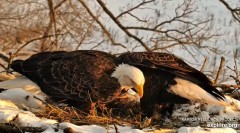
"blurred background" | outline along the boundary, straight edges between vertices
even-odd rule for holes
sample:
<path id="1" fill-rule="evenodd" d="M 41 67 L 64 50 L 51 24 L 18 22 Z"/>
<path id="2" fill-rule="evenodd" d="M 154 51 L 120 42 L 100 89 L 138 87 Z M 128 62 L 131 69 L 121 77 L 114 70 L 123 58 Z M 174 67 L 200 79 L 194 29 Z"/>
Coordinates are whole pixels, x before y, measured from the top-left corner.
<path id="1" fill-rule="evenodd" d="M 2 0 L 0 6 L 0 48 L 1 54 L 9 57 L 9 53 L 12 53 L 14 59 L 25 59 L 35 53 L 46 51 L 52 51 L 65 50 L 69 51 L 86 49 L 93 50 L 101 50 L 117 55 L 124 52 L 141 51 L 167 52 L 172 53 L 182 58 L 189 64 L 199 70 L 202 69 L 203 72 L 213 79 L 215 78 L 218 70 L 221 57 L 225 57 L 225 62 L 222 68 L 222 73 L 217 83 L 222 83 L 230 80 L 239 81 L 238 72 L 240 45 L 240 0 L 144 0 L 50 0 Z M 3 71 L 7 68 L 7 62 L 0 59 L 0 70 Z"/>

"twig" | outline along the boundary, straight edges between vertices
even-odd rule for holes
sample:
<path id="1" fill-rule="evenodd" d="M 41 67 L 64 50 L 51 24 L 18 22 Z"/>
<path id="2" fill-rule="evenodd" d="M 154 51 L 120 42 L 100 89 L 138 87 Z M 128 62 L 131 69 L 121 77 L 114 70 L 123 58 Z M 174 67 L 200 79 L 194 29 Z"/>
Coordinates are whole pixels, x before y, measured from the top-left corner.
<path id="1" fill-rule="evenodd" d="M 117 124 L 113 124 L 114 126 L 114 130 L 115 128 L 116 133 L 120 133 L 116 125 Z"/>
<path id="2" fill-rule="evenodd" d="M 18 49 L 16 50 L 18 51 L 14 51 L 16 52 L 12 54 L 15 55 L 21 50 L 25 47 L 32 42 L 43 39 L 55 36 L 57 35 L 46 35 L 48 36 L 44 36 L 37 38 L 35 38 L 30 40 L 24 44 Z M 59 35 L 60 35 L 60 34 L 59 33 Z"/>
<path id="3" fill-rule="evenodd" d="M 46 105 L 49 106 L 49 104 L 43 100 L 39 98 L 34 95 L 33 94 L 33 98 L 34 98 L 40 101 Z"/>
<path id="4" fill-rule="evenodd" d="M 130 12 L 136 9 L 137 9 L 142 6 L 148 3 L 154 2 L 156 0 L 151 0 L 147 1 L 144 1 L 137 5 L 131 8 L 130 9 L 123 12 L 119 14 L 116 18 L 117 19 L 118 19 L 124 15 L 125 14 L 130 14 Z"/>
<path id="5" fill-rule="evenodd" d="M 8 62 L 9 58 L 4 54 L 6 53 L 0 52 L 0 58 L 7 62 Z"/>
<path id="6" fill-rule="evenodd" d="M 231 79 L 232 77 L 239 86 L 240 82 L 238 78 L 231 75 L 230 74 Z"/>
<path id="7" fill-rule="evenodd" d="M 112 43 L 112 44 L 117 46 L 117 45 L 122 47 L 125 48 L 127 47 L 119 43 L 116 43 L 114 39 L 110 33 L 109 33 L 107 29 L 100 21 L 92 12 L 88 7 L 84 1 L 82 0 L 78 0 L 87 11 L 92 18 L 96 21 L 101 28 L 108 38 Z"/>
<path id="8" fill-rule="evenodd" d="M 59 44 L 58 43 L 57 27 L 56 21 L 56 17 L 55 8 L 54 8 L 52 0 L 46 0 L 48 1 L 49 13 L 50 20 L 53 24 L 54 32 L 56 36 L 55 37 L 55 45 Z"/>
<path id="9" fill-rule="evenodd" d="M 142 45 L 147 51 L 151 51 L 151 50 L 141 39 L 134 35 L 125 28 L 123 24 L 122 26 L 122 23 L 117 19 L 116 18 L 113 14 L 105 5 L 102 0 L 97 0 L 97 1 L 99 4 L 103 9 L 108 16 L 117 24 L 119 28 L 123 31 L 130 37 L 134 39 Z"/>
<path id="10" fill-rule="evenodd" d="M 217 74 L 217 75 L 214 81 L 214 84 L 217 84 L 217 82 L 222 72 L 224 64 L 225 64 L 225 58 L 223 57 L 221 57 L 221 60 Z"/>
<path id="11" fill-rule="evenodd" d="M 238 67 L 237 64 L 236 60 L 237 56 L 236 58 L 237 54 L 238 51 L 236 49 L 234 56 L 234 62 L 235 66 L 234 67 L 234 71 L 236 75 L 235 79 L 234 77 L 236 83 L 239 84 L 240 84 L 239 77 Z"/>
<path id="12" fill-rule="evenodd" d="M 10 68 L 10 64 L 11 65 L 15 54 L 14 54 L 10 52 L 9 54 L 9 58 L 7 68 L 7 70 L 8 72 Z"/>
<path id="13" fill-rule="evenodd" d="M 230 6 L 225 0 L 219 0 L 231 13 L 234 19 L 240 23 L 240 12 L 239 14 L 240 10 L 239 8 L 235 8 L 235 9 Z"/>
<path id="14" fill-rule="evenodd" d="M 7 70 L 7 66 L 6 68 L 3 64 L 0 63 L 0 65 L 3 69 Z"/>
<path id="15" fill-rule="evenodd" d="M 205 57 L 204 62 L 200 70 L 202 72 L 203 72 L 205 68 L 208 61 L 208 57 Z"/>
<path id="16" fill-rule="evenodd" d="M 230 75 L 230 77 L 234 79 L 236 83 L 236 84 L 240 85 L 239 74 L 236 60 L 237 58 L 236 57 L 237 53 L 235 53 L 234 56 L 234 64 L 235 64 L 234 68 L 232 68 L 228 66 L 226 67 L 235 73 L 235 76 Z"/>

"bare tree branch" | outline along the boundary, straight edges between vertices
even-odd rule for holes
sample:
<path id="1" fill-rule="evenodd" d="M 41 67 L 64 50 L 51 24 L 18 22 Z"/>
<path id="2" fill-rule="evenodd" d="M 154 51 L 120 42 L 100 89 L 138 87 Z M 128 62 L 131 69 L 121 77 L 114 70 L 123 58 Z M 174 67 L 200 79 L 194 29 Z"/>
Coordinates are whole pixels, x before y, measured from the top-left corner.
<path id="1" fill-rule="evenodd" d="M 223 69 L 223 67 L 225 63 L 225 58 L 223 57 L 221 57 L 221 60 L 217 74 L 217 75 L 214 81 L 214 84 L 217 84 L 218 81 Z"/>
<path id="2" fill-rule="evenodd" d="M 130 12 L 148 3 L 150 3 L 155 1 L 157 0 L 151 0 L 147 1 L 143 0 L 144 1 L 135 6 L 119 14 L 116 18 L 117 19 L 118 19 L 124 15 L 126 14 L 130 14 L 131 16 L 131 13 Z"/>
<path id="3" fill-rule="evenodd" d="M 58 6 L 59 8 L 61 4 L 57 6 L 54 8 L 54 6 L 52 0 L 46 0 L 48 1 L 49 11 L 50 9 L 49 15 L 50 13 L 49 17 L 50 15 L 50 22 L 51 20 L 50 24 L 52 22 L 53 23 L 54 33 L 56 35 L 55 38 L 55 45 L 59 44 L 58 43 L 57 28 L 56 22 L 55 11 L 57 8 Z"/>
<path id="4" fill-rule="evenodd" d="M 202 72 L 203 72 L 206 66 L 208 59 L 209 58 L 205 57 L 204 62 L 200 70 Z"/>
<path id="5" fill-rule="evenodd" d="M 57 4 L 54 8 L 54 10 L 55 10 L 64 4 L 67 0 L 63 0 Z"/>
<path id="6" fill-rule="evenodd" d="M 125 46 L 119 43 L 116 43 L 109 32 L 108 31 L 105 27 L 99 20 L 95 15 L 94 17 L 94 15 L 90 9 L 88 7 L 83 0 L 78 0 L 83 6 L 87 11 L 91 17 L 95 20 L 102 29 L 107 36 L 109 40 L 114 44 L 112 45 L 118 45 L 124 47 L 122 48 L 127 48 Z"/>
<path id="7" fill-rule="evenodd" d="M 236 8 L 232 8 L 225 0 L 219 0 L 231 13 L 234 19 L 240 23 L 240 7 Z"/>
<path id="8" fill-rule="evenodd" d="M 116 18 L 112 13 L 105 5 L 101 0 L 97 0 L 97 1 L 99 4 L 103 9 L 109 16 L 118 26 L 121 30 L 122 30 L 130 37 L 134 39 L 140 43 L 147 51 L 152 51 L 148 48 L 147 44 L 146 44 L 139 38 L 131 33 L 123 26 L 121 22 L 117 19 Z"/>
<path id="9" fill-rule="evenodd" d="M 19 48 L 12 54 L 15 55 L 19 52 L 25 47 L 29 44 L 35 41 L 47 38 L 52 37 L 57 35 L 47 35 L 49 36 L 45 36 L 37 38 L 32 39 L 28 41 Z"/>

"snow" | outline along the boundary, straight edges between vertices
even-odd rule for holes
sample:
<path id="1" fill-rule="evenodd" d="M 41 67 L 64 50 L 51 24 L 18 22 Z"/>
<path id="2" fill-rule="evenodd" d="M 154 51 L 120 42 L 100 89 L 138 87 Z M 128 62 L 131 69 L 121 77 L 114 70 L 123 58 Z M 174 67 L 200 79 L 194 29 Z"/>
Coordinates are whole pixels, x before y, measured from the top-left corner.
<path id="1" fill-rule="evenodd" d="M 26 95 L 34 96 L 22 89 L 17 88 L 3 91 L 0 95 L 0 122 L 6 123 L 11 121 L 20 126 L 35 127 L 40 127 L 44 129 L 43 133 L 64 133 L 65 130 L 71 130 L 77 133 L 79 132 L 84 133 L 103 133 L 107 132 L 111 133 L 115 133 L 117 131 L 113 125 L 109 125 L 105 127 L 97 125 L 84 125 L 80 126 L 76 125 L 66 122 L 59 123 L 55 120 L 43 118 L 38 117 L 33 113 L 31 108 L 35 108 L 32 103 L 39 105 L 35 107 L 43 106 L 45 105 L 41 104 L 37 104 L 35 103 L 39 103 L 33 98 L 29 98 L 29 102 L 26 102 L 26 100 L 23 100 Z M 240 125 L 238 124 L 238 120 L 240 120 L 240 101 L 239 101 L 228 96 L 226 96 L 227 100 L 231 101 L 231 106 L 225 107 L 214 105 L 204 105 L 199 103 L 185 104 L 181 105 L 173 111 L 172 117 L 178 118 L 183 123 L 188 121 L 189 127 L 182 125 L 178 130 L 177 128 L 178 133 L 196 133 L 200 132 L 205 133 L 213 133 L 217 132 L 228 133 L 234 133 L 240 129 Z M 144 129 L 142 130 L 138 129 L 134 129 L 129 126 L 117 126 L 118 132 L 123 133 L 144 133 Z M 25 111 L 21 109 L 21 102 L 31 110 L 29 111 Z M 204 128 L 199 125 L 205 123 L 207 127 Z M 168 123 L 174 122 L 168 119 Z M 6 97 L 7 94 L 12 96 Z M 150 132 L 155 132 L 153 131 L 147 131 Z M 19 96 L 16 95 L 19 94 Z"/>
<path id="2" fill-rule="evenodd" d="M 198 114 L 198 118 L 202 118 L 209 119 L 210 117 L 209 112 L 205 111 L 203 111 Z"/>
<path id="3" fill-rule="evenodd" d="M 59 126 L 62 130 L 63 129 L 71 127 L 74 131 L 79 131 L 89 133 L 89 132 L 94 133 L 104 133 L 108 132 L 111 133 L 115 133 L 116 131 L 115 127 L 112 125 L 110 125 L 110 126 L 106 128 L 95 125 L 91 125 L 77 126 L 70 123 L 63 123 L 59 124 Z M 144 133 L 144 132 L 138 129 L 132 129 L 131 127 L 125 126 L 127 127 L 117 126 L 118 131 L 122 133 Z"/>
<path id="4" fill-rule="evenodd" d="M 15 104 L 10 101 L 2 100 L 0 100 L 0 121 L 4 123 L 6 123 L 12 121 L 13 121 L 19 125 L 23 126 L 40 127 L 46 127 L 48 123 L 52 123 L 51 124 L 58 122 L 55 120 L 50 120 L 43 118 L 41 119 L 35 116 L 32 112 L 28 111 L 24 111 L 18 108 Z"/>
<path id="5" fill-rule="evenodd" d="M 10 79 L 12 80 L 8 80 L 1 82 L 0 83 L 0 88 L 10 89 L 14 88 L 12 89 L 17 88 L 22 88 L 27 91 L 30 92 L 34 93 L 35 94 L 39 94 L 41 90 L 40 89 L 38 85 L 32 81 L 25 77 L 19 77 L 15 78 Z M 1 77 L 2 77 L 7 74 L 1 74 L 0 78 Z M 11 76 L 10 74 L 9 76 Z"/>
<path id="6" fill-rule="evenodd" d="M 107 128 L 95 125 L 87 125 L 79 126 L 69 123 L 65 122 L 59 123 L 55 120 L 48 119 L 44 118 L 39 118 L 35 116 L 36 115 L 29 111 L 24 111 L 18 108 L 13 102 L 5 100 L 0 100 L 0 120 L 2 123 L 6 123 L 11 121 L 20 126 L 27 127 L 40 127 L 44 129 L 47 129 L 42 133 L 63 133 L 64 130 L 69 128 L 73 130 L 74 132 L 79 133 L 79 132 L 84 133 L 90 133 L 88 132 L 95 133 L 105 133 L 107 132 L 112 133 L 116 133 L 115 129 L 113 125 L 111 125 Z M 122 133 L 143 133 L 145 132 L 138 129 L 131 129 L 133 128 L 127 126 L 125 127 L 117 126 L 118 131 Z"/>
<path id="7" fill-rule="evenodd" d="M 44 97 L 40 95 L 36 94 L 32 94 L 31 92 L 28 92 L 21 88 L 13 88 L 15 89 L 10 89 L 2 91 L 0 94 L 0 99 L 8 100 L 11 101 L 16 104 L 19 108 L 30 109 L 40 109 L 44 108 L 44 103 L 41 101 L 44 101 Z"/>
<path id="8" fill-rule="evenodd" d="M 53 126 L 48 128 L 43 132 L 41 133 L 53 133 L 51 132 L 57 133 L 63 133 L 64 130 L 69 129 L 70 129 L 75 132 L 80 133 L 107 133 L 105 132 L 112 133 L 116 133 L 116 130 L 113 125 L 111 125 L 107 128 L 95 125 L 89 125 L 77 126 L 70 123 L 63 122 L 65 123 L 60 123 L 58 126 L 58 130 L 57 132 L 53 129 L 56 128 L 57 128 L 57 126 Z M 132 129 L 131 127 L 127 127 L 117 126 L 117 128 L 118 132 L 123 133 L 143 133 L 145 132 L 138 129 Z"/>
<path id="9" fill-rule="evenodd" d="M 180 107 L 175 110 L 174 111 L 172 117 L 181 120 L 182 123 L 184 123 L 190 127 L 187 127 L 183 126 L 177 130 L 179 131 L 177 132 L 184 133 L 195 133 L 202 132 L 200 133 L 217 132 L 221 132 L 225 133 L 231 132 L 235 132 L 240 129 L 240 123 L 239 125 L 240 115 L 240 111 L 239 104 L 240 106 L 240 101 L 239 101 L 228 96 L 226 96 L 226 99 L 231 102 L 231 105 L 226 107 L 215 105 L 204 105 L 197 103 L 191 104 L 190 106 L 185 104 L 186 105 L 180 105 Z M 203 127 L 208 127 L 206 128 L 202 128 L 198 125 L 206 125 Z"/>
<path id="10" fill-rule="evenodd" d="M 198 126 L 199 127 L 183 127 L 179 128 L 177 132 L 180 133 L 236 133 L 238 132 L 231 128 L 202 128 Z"/>

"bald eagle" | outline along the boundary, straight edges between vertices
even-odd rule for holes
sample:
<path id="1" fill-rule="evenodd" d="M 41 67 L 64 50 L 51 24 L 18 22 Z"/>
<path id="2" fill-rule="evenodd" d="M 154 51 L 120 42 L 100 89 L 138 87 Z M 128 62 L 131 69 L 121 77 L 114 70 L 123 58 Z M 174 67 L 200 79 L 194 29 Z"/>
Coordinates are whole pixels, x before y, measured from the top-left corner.
<path id="1" fill-rule="evenodd" d="M 78 107 L 84 102 L 87 103 L 103 101 L 122 88 L 129 89 L 131 88 L 137 92 L 141 98 L 140 103 L 143 112 L 149 117 L 151 117 L 153 106 L 162 103 L 185 103 L 190 100 L 220 105 L 227 105 L 224 95 L 220 92 L 212 85 L 210 80 L 202 73 L 187 64 L 179 58 L 171 54 L 154 52 L 144 52 L 124 53 L 117 57 L 107 53 L 99 51 L 87 50 L 80 50 L 69 52 L 62 51 L 54 52 L 45 52 L 33 55 L 28 60 L 17 60 L 12 63 L 11 68 L 25 76 L 37 84 L 41 89 L 45 93 L 52 99 L 56 101 L 66 99 L 68 103 Z"/>
<path id="2" fill-rule="evenodd" d="M 143 112 L 147 117 L 151 117 L 153 114 L 153 109 L 154 105 L 166 103 L 180 103 L 178 104 L 187 103 L 189 100 L 203 103 L 207 103 L 226 106 L 228 104 L 223 94 L 216 89 L 212 84 L 210 80 L 201 72 L 192 67 L 187 64 L 181 59 L 177 57 L 172 54 L 155 52 L 139 52 L 129 53 L 130 52 L 122 54 L 118 57 L 118 62 L 128 64 L 134 66 L 138 68 L 143 72 L 145 79 L 144 90 L 144 94 L 140 101 L 141 108 Z"/>
<path id="3" fill-rule="evenodd" d="M 44 93 L 48 95 L 52 100 L 58 101 L 63 100 L 69 104 L 78 107 L 85 105 L 83 108 L 87 108 L 91 106 L 91 105 L 87 103 L 98 103 L 105 102 L 109 97 L 120 89 L 135 88 L 141 98 L 143 95 L 143 87 L 145 80 L 142 72 L 137 68 L 133 66 L 126 64 L 118 64 L 116 61 L 116 57 L 110 54 L 103 52 L 99 51 L 87 50 L 78 50 L 80 51 L 65 52 L 67 51 L 44 52 L 33 55 L 29 58 L 25 60 L 16 60 L 11 64 L 11 68 L 15 71 L 23 75 L 38 85 Z"/>

